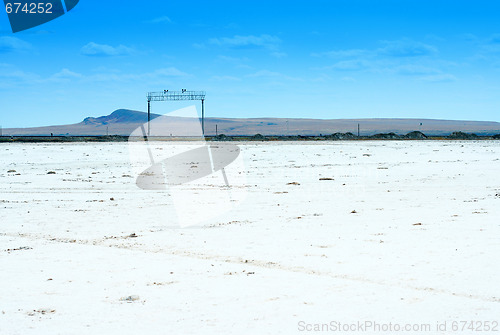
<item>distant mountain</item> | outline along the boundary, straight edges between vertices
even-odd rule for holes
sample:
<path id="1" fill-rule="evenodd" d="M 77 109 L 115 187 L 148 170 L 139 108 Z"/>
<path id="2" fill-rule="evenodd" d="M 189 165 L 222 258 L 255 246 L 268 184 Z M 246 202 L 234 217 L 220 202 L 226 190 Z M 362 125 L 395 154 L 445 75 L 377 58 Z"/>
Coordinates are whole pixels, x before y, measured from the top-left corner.
<path id="1" fill-rule="evenodd" d="M 427 135 L 448 135 L 455 132 L 475 133 L 479 135 L 489 135 L 500 134 L 500 122 L 421 119 L 322 119 L 270 118 L 212 118 L 205 118 L 205 129 L 207 135 L 215 135 L 216 126 L 219 134 L 232 135 L 252 135 L 256 134 L 269 135 L 314 135 L 352 132 L 357 135 L 358 123 L 360 127 L 360 134 L 364 136 L 379 133 L 386 133 L 393 132 L 400 135 L 415 131 L 420 131 Z M 138 127 L 147 122 L 147 113 L 124 109 L 119 109 L 106 116 L 85 118 L 82 122 L 76 124 L 29 128 L 3 129 L 3 135 L 17 135 L 46 136 L 51 134 L 80 136 L 85 135 L 129 135 Z M 165 135 L 183 136 L 183 131 L 192 123 L 192 119 L 173 117 L 168 120 L 170 125 L 169 134 Z M 151 120 L 161 116 L 157 114 L 151 114 Z"/>
<path id="2" fill-rule="evenodd" d="M 120 109 L 115 111 L 111 114 L 107 116 L 103 116 L 95 118 L 93 117 L 88 117 L 84 119 L 81 123 L 85 125 L 92 125 L 96 126 L 101 125 L 105 125 L 121 123 L 145 123 L 148 121 L 147 117 L 147 113 L 136 111 L 124 109 Z M 162 115 L 156 114 L 151 114 L 151 120 Z"/>

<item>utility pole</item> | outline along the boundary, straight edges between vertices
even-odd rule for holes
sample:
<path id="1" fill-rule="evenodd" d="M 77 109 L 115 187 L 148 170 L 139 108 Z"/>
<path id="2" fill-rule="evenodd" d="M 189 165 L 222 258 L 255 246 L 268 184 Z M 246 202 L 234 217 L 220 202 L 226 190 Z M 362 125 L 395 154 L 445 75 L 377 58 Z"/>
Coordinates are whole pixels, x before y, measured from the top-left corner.
<path id="1" fill-rule="evenodd" d="M 150 136 L 150 124 L 151 118 L 150 114 L 151 106 L 151 102 L 149 98 L 148 101 L 148 136 Z"/>
<path id="2" fill-rule="evenodd" d="M 205 135 L 204 119 L 204 100 L 206 99 L 201 99 L 202 111 L 202 133 L 204 137 Z"/>
<path id="3" fill-rule="evenodd" d="M 360 125 L 358 122 L 358 127 L 357 134 L 358 132 L 358 137 L 360 137 Z"/>
<path id="4" fill-rule="evenodd" d="M 216 123 L 216 136 L 218 136 L 218 126 Z"/>

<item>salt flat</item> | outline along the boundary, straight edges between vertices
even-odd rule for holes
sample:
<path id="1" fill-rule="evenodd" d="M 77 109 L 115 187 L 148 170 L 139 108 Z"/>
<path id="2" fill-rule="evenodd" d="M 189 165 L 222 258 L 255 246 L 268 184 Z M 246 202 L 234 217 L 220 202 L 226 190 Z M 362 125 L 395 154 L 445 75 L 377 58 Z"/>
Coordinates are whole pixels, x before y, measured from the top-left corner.
<path id="1" fill-rule="evenodd" d="M 431 333 L 448 333 L 435 329 L 436 322 L 471 321 L 500 321 L 500 264 L 497 259 L 500 252 L 500 142 L 381 141 L 377 142 L 321 142 L 239 143 L 244 166 L 246 198 L 238 207 L 200 225 L 181 228 L 174 223 L 175 207 L 168 192 L 138 190 L 127 144 L 0 144 L 0 334 L 223 334 L 227 333 L 284 334 L 302 333 L 301 326 L 334 322 L 349 323 L 368 320 L 381 323 L 432 324 Z M 193 193 L 190 205 L 194 212 L 199 207 L 197 194 L 206 191 L 198 181 L 184 186 Z M 211 191 L 230 192 L 219 180 L 210 184 Z"/>

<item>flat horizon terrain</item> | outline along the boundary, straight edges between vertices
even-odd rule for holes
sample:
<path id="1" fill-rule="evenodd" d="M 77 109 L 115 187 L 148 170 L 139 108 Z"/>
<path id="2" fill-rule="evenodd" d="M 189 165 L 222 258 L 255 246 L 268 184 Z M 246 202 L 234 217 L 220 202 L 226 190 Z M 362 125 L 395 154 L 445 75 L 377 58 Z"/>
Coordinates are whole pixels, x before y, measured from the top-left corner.
<path id="1" fill-rule="evenodd" d="M 500 265 L 497 258 L 500 253 L 500 142 L 490 141 L 436 141 L 346 142 L 319 142 L 239 143 L 243 165 L 226 167 L 231 188 L 225 187 L 221 172 L 182 186 L 180 192 L 140 190 L 135 184 L 136 167 L 129 162 L 139 158 L 128 143 L 1 144 L 0 179 L 0 334 L 186 334 L 211 333 L 300 334 L 301 325 L 326 324 L 335 321 L 346 324 L 368 321 L 384 324 L 430 325 L 430 330 L 406 333 L 448 334 L 454 321 L 500 322 Z M 206 215 L 200 209 L 212 203 L 219 210 L 217 197 L 203 198 L 203 194 L 227 195 L 233 208 L 221 210 L 219 218 Z M 186 211 L 207 221 L 183 228 L 177 224 L 180 193 Z M 179 150 L 164 143 L 151 142 L 153 153 Z M 436 322 L 447 322 L 448 332 L 436 330 Z"/>
<path id="2" fill-rule="evenodd" d="M 250 118 L 237 118 L 205 117 L 205 135 L 214 136 L 218 133 L 231 136 L 260 134 L 265 135 L 304 135 L 304 136 L 350 132 L 356 135 L 360 124 L 360 135 L 365 136 L 376 134 L 393 132 L 402 135 L 414 131 L 420 131 L 429 136 L 442 136 L 458 131 L 480 135 L 493 135 L 500 134 L 500 123 L 491 121 L 475 121 L 408 118 L 323 119 L 301 118 L 274 118 L 270 117 Z M 147 122 L 147 113 L 123 109 L 119 109 L 106 116 L 85 118 L 82 122 L 74 124 L 24 128 L 9 128 L 3 129 L 3 136 L 44 136 L 51 135 L 88 136 L 117 135 L 128 136 L 137 128 Z M 164 120 L 170 124 L 173 131 L 173 136 L 180 136 L 192 123 L 192 119 L 184 117 L 168 117 Z M 150 114 L 153 120 L 162 115 Z M 165 133 L 161 136 L 170 136 L 170 133 Z"/>

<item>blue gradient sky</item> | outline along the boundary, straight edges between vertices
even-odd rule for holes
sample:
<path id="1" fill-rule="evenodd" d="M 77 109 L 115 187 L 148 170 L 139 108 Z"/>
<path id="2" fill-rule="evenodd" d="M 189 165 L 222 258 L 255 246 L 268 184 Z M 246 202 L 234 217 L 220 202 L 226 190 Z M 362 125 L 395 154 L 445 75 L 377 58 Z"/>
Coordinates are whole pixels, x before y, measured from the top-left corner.
<path id="1" fill-rule="evenodd" d="M 375 1 L 371 0 L 289 1 L 106 1 L 81 0 L 78 6 L 63 17 L 28 31 L 12 34 L 5 11 L 0 14 L 0 124 L 4 127 L 20 127 L 80 122 L 84 117 L 106 115 L 119 108 L 146 110 L 146 92 L 182 88 L 207 91 L 207 112 L 209 116 L 242 117 L 366 118 L 379 117 L 428 118 L 500 121 L 500 1 Z M 162 113 L 184 106 L 184 104 L 154 104 L 154 112 Z"/>

